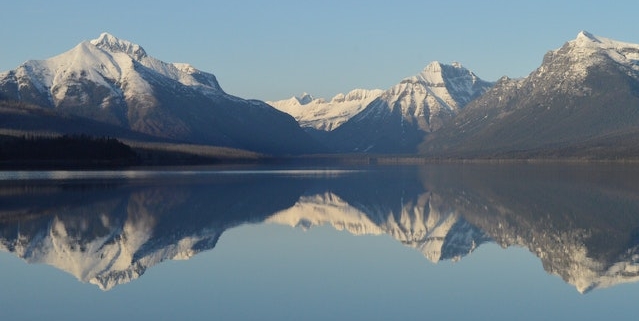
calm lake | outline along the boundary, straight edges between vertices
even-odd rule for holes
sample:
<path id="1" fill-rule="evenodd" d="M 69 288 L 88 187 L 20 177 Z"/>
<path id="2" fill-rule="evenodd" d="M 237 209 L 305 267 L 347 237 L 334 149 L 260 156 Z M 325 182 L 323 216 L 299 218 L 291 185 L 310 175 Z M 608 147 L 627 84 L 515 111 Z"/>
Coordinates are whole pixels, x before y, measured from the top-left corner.
<path id="1" fill-rule="evenodd" d="M 0 171 L 0 320 L 392 320 L 405 319 L 474 320 L 596 320 L 634 318 L 639 282 L 639 165 L 463 165 L 446 165 L 321 168 L 234 167 L 197 167 L 118 171 Z"/>

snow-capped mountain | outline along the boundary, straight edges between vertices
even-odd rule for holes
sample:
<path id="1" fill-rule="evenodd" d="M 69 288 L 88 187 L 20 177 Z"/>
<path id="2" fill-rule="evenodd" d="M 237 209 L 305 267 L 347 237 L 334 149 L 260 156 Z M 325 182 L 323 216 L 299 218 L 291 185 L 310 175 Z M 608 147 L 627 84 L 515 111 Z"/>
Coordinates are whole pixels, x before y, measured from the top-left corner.
<path id="1" fill-rule="evenodd" d="M 34 102 L 43 101 L 43 105 L 51 107 L 82 106 L 92 100 L 98 103 L 97 108 L 113 108 L 119 104 L 134 101 L 142 107 L 152 107 L 152 80 L 144 76 L 166 77 L 165 81 L 173 81 L 188 87 L 198 88 L 204 93 L 213 96 L 224 94 L 214 75 L 202 72 L 187 64 L 172 64 L 163 62 L 147 55 L 144 49 L 138 45 L 115 37 L 107 33 L 102 33 L 99 38 L 81 43 L 67 52 L 46 60 L 28 61 L 15 70 L 0 75 L 4 83 L 13 81 L 17 85 L 16 98 Z M 97 92 L 86 91 L 88 84 L 102 89 Z"/>
<path id="2" fill-rule="evenodd" d="M 45 60 L 30 60 L 13 70 L 0 73 L 0 131 L 14 135 L 35 134 L 85 134 L 137 140 L 221 146 L 273 154 L 292 154 L 322 152 L 421 154 L 437 157 L 542 157 L 619 158 L 639 156 L 639 95 L 639 46 L 593 35 L 584 31 L 560 48 L 547 53 L 540 67 L 523 79 L 502 78 L 493 86 L 457 63 L 449 65 L 433 62 L 417 75 L 407 78 L 385 91 L 359 89 L 335 96 L 329 101 L 305 95 L 271 103 L 275 108 L 263 102 L 238 98 L 224 92 L 214 75 L 182 63 L 166 63 L 148 55 L 141 46 L 105 33 L 93 40 L 83 42 L 67 52 Z"/>
<path id="3" fill-rule="evenodd" d="M 523 79 L 502 78 L 490 91 L 468 105 L 456 118 L 453 123 L 431 137 L 432 141 L 423 146 L 421 150 L 426 153 L 468 156 L 549 156 L 606 157 L 610 155 L 623 156 L 638 153 L 636 136 L 639 131 L 639 97 L 636 93 L 639 86 L 639 45 L 621 42 L 593 35 L 584 31 L 561 47 L 546 54 L 540 67 Z"/>
<path id="4" fill-rule="evenodd" d="M 219 85 L 214 75 L 198 70 L 189 64 L 179 63 L 165 63 L 148 55 L 141 46 L 115 37 L 104 32 L 99 38 L 81 43 L 67 52 L 45 60 L 30 60 L 13 70 L 0 74 L 0 99 L 19 101 L 53 110 L 59 114 L 68 114 L 105 123 L 171 141 L 198 143 L 232 147 L 272 153 L 309 152 L 315 144 L 291 117 L 260 101 L 246 100 L 226 94 Z"/>
<path id="5" fill-rule="evenodd" d="M 335 96 L 329 101 L 322 98 L 316 98 L 306 93 L 300 96 L 293 97 L 289 99 L 277 101 L 269 101 L 267 103 L 279 110 L 292 115 L 302 127 L 315 129 L 325 131 L 332 131 L 361 111 L 372 101 L 380 95 L 383 91 L 379 89 L 368 90 L 362 89 L 356 89 L 344 94 L 341 93 Z"/>
<path id="6" fill-rule="evenodd" d="M 423 71 L 416 75 L 403 80 L 398 84 L 383 92 L 378 98 L 374 100 L 359 113 L 350 119 L 331 134 L 330 145 L 338 146 L 340 150 L 349 152 L 406 153 L 415 152 L 418 144 L 422 142 L 426 135 L 441 128 L 445 122 L 453 117 L 472 100 L 480 96 L 494 84 L 482 80 L 473 73 L 458 63 L 448 65 L 437 62 L 431 62 Z"/>

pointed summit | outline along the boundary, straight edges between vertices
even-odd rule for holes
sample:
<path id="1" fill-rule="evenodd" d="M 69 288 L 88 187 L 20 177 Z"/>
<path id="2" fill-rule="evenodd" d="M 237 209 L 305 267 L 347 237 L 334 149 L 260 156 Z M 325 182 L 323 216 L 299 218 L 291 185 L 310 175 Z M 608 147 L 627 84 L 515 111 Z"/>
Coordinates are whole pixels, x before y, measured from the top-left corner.
<path id="1" fill-rule="evenodd" d="M 586 31 L 580 31 L 576 39 L 579 40 L 584 41 L 588 41 L 600 43 L 601 42 L 597 37 L 590 33 Z"/>
<path id="2" fill-rule="evenodd" d="M 308 104 L 314 100 L 314 97 L 311 95 L 305 92 L 302 95 L 298 96 L 295 97 L 301 105 L 305 105 Z"/>
<path id="3" fill-rule="evenodd" d="M 574 40 L 569 41 L 559 49 L 551 51 L 544 59 L 545 64 L 541 66 L 542 71 L 551 70 L 547 64 L 553 62 L 572 67 L 568 74 L 575 75 L 577 79 L 582 79 L 588 74 L 587 72 L 590 66 L 597 65 L 604 61 L 612 61 L 619 66 L 633 70 L 631 73 L 639 72 L 639 44 L 625 42 L 595 35 L 585 31 L 581 31 Z"/>
<path id="4" fill-rule="evenodd" d="M 412 153 L 423 140 L 427 134 L 439 129 L 471 100 L 479 96 L 491 87 L 492 83 L 481 80 L 470 71 L 464 68 L 458 63 L 454 65 L 448 65 L 435 61 L 428 64 L 419 74 L 404 79 L 384 92 L 359 113 L 334 131 L 334 135 L 329 138 L 328 144 L 334 144 L 340 151 L 351 152 L 390 153 Z"/>
<path id="5" fill-rule="evenodd" d="M 101 49 L 112 52 L 120 52 L 125 53 L 134 59 L 138 61 L 147 56 L 145 50 L 140 46 L 129 41 L 120 39 L 108 33 L 104 32 L 96 39 L 91 40 L 90 43 Z"/>
<path id="6" fill-rule="evenodd" d="M 177 142 L 236 148 L 271 154 L 284 153 L 289 154 L 296 149 L 312 151 L 308 146 L 319 146 L 301 129 L 294 119 L 257 100 L 247 100 L 226 94 L 220 87 L 213 74 L 200 71 L 188 64 L 165 62 L 148 55 L 141 46 L 103 32 L 97 39 L 82 42 L 68 51 L 48 59 L 28 61 L 14 70 L 0 75 L 0 96 L 49 109 L 52 114 L 43 114 L 39 119 L 44 126 L 36 130 L 64 134 L 86 134 L 92 136 L 124 137 L 173 143 Z M 92 126 L 82 125 L 69 129 L 56 125 L 57 121 L 44 121 L 49 117 L 67 117 L 66 115 L 77 117 L 78 121 L 98 122 L 108 127 L 102 132 L 94 132 Z"/>
<path id="7" fill-rule="evenodd" d="M 455 79 L 462 78 L 470 78 L 472 84 L 478 78 L 470 71 L 464 67 L 458 62 L 454 62 L 451 64 L 443 64 L 438 61 L 433 61 L 426 66 L 418 75 L 408 78 L 414 81 L 423 81 L 427 86 L 440 87 L 448 86 L 446 84 Z"/>
<path id="8" fill-rule="evenodd" d="M 568 42 L 567 44 L 575 46 L 578 48 L 589 48 L 597 50 L 604 50 L 612 59 L 617 60 L 623 56 L 632 62 L 637 60 L 639 48 L 639 44 L 624 42 L 594 35 L 586 31 L 581 31 L 574 40 Z M 619 63 L 625 64 L 625 62 L 621 62 Z M 552 52 L 558 52 L 556 50 Z"/>
<path id="9" fill-rule="evenodd" d="M 503 157 L 544 157 L 559 155 L 566 157 L 608 158 L 612 155 L 632 155 L 634 138 L 637 132 L 639 118 L 636 112 L 639 102 L 636 93 L 639 83 L 639 45 L 621 42 L 581 31 L 576 38 L 565 43 L 562 47 L 547 53 L 541 65 L 528 76 L 522 79 L 501 79 L 494 88 L 470 104 L 458 115 L 450 126 L 435 135 L 422 151 L 455 154 L 462 157 L 469 155 L 480 157 L 487 155 L 499 155 Z"/>
<path id="10" fill-rule="evenodd" d="M 429 86 L 436 86 L 440 87 L 445 85 L 444 80 L 442 73 L 443 69 L 446 67 L 438 61 L 433 61 L 426 66 L 418 75 L 408 78 L 411 79 L 425 82 Z"/>
<path id="11" fill-rule="evenodd" d="M 442 68 L 442 64 L 438 61 L 434 61 L 430 63 L 424 68 L 425 73 L 426 72 L 441 72 Z"/>

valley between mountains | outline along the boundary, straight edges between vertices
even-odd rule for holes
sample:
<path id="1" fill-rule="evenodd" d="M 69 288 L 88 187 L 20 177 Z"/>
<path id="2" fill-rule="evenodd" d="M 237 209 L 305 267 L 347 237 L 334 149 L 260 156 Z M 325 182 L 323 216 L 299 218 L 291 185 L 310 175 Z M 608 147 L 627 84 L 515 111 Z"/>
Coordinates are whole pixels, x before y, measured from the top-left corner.
<path id="1" fill-rule="evenodd" d="M 486 81 L 459 63 L 431 62 L 421 71 L 386 89 L 355 89 L 328 99 L 315 98 L 308 94 L 284 100 L 264 102 L 236 97 L 225 92 L 214 75 L 184 63 L 168 63 L 152 57 L 141 46 L 105 33 L 95 39 L 82 42 L 67 52 L 45 60 L 30 60 L 14 69 L 0 73 L 0 143 L 21 137 L 53 137 L 65 135 L 81 135 L 116 138 L 150 159 L 258 159 L 264 157 L 319 155 L 405 156 L 426 159 L 541 159 L 620 160 L 639 159 L 639 45 L 605 38 L 582 31 L 572 40 L 545 55 L 540 66 L 524 78 L 512 79 L 505 76 L 496 82 Z M 0 158 L 5 159 L 8 150 L 3 151 L 0 144 Z"/>

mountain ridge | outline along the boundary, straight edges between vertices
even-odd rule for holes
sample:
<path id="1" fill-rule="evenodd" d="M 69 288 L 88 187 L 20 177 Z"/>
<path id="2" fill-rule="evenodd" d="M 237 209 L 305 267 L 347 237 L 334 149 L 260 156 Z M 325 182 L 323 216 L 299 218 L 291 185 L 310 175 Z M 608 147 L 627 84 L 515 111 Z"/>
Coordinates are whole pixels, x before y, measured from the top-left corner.
<path id="1" fill-rule="evenodd" d="M 469 104 L 447 127 L 431 136 L 420 147 L 421 154 L 441 157 L 461 157 L 465 158 L 484 157 L 552 157 L 608 158 L 638 156 L 635 146 L 637 139 L 632 137 L 639 132 L 639 46 L 595 36 L 586 32 L 580 32 L 576 39 L 566 42 L 561 48 L 549 51 L 544 57 L 541 65 L 526 77 L 519 79 L 501 78 L 497 84 L 483 95 Z"/>
<path id="2" fill-rule="evenodd" d="M 398 153 L 403 154 L 416 153 L 418 145 L 428 134 L 441 128 L 447 120 L 453 117 L 471 100 L 485 92 L 492 84 L 481 79 L 458 63 L 447 65 L 435 61 L 426 66 L 421 72 L 414 76 L 405 78 L 399 83 L 386 90 L 360 112 L 334 131 L 327 139 L 327 145 L 335 146 L 342 152 Z"/>
<path id="3" fill-rule="evenodd" d="M 319 150 L 320 146 L 302 130 L 292 117 L 260 101 L 242 99 L 228 94 L 223 91 L 213 74 L 203 72 L 186 63 L 166 63 L 148 55 L 141 46 L 115 37 L 104 32 L 99 38 L 82 42 L 69 51 L 45 60 L 29 60 L 14 70 L 0 74 L 0 97 L 4 100 L 15 100 L 47 108 L 61 115 L 71 115 L 104 123 L 162 139 L 168 142 L 203 144 L 249 150 L 270 154 L 288 154 L 307 153 Z"/>
<path id="4" fill-rule="evenodd" d="M 411 155 L 434 158 L 556 158 L 602 159 L 639 157 L 639 45 L 605 38 L 582 31 L 561 47 L 547 52 L 540 66 L 524 78 L 514 79 L 503 77 L 495 83 L 484 81 L 458 63 L 445 64 L 434 61 L 417 73 L 384 90 L 355 89 L 345 94 L 337 94 L 328 101 L 305 93 L 298 97 L 267 103 L 239 98 L 225 93 L 214 75 L 197 69 L 188 63 L 166 63 L 150 56 L 141 46 L 106 33 L 93 40 L 84 41 L 65 53 L 43 60 L 29 60 L 15 69 L 0 74 L 0 100 L 17 101 L 51 110 L 57 118 L 46 117 L 49 113 L 31 114 L 28 119 L 13 112 L 0 129 L 5 132 L 23 131 L 26 123 L 44 124 L 44 131 L 72 135 L 82 126 L 57 126 L 58 119 L 85 119 L 106 125 L 99 127 L 117 137 L 125 132 L 128 137 L 159 139 L 168 142 L 227 147 L 274 155 L 341 153 Z"/>
<path id="5" fill-rule="evenodd" d="M 307 93 L 284 100 L 274 101 L 267 101 L 267 103 L 279 110 L 287 113 L 294 117 L 300 124 L 303 128 L 307 128 L 329 132 L 340 126 L 349 119 L 356 115 L 372 101 L 383 92 L 379 89 L 354 89 L 345 94 L 339 93 L 327 101 L 323 98 L 315 98 L 311 95 Z"/>

